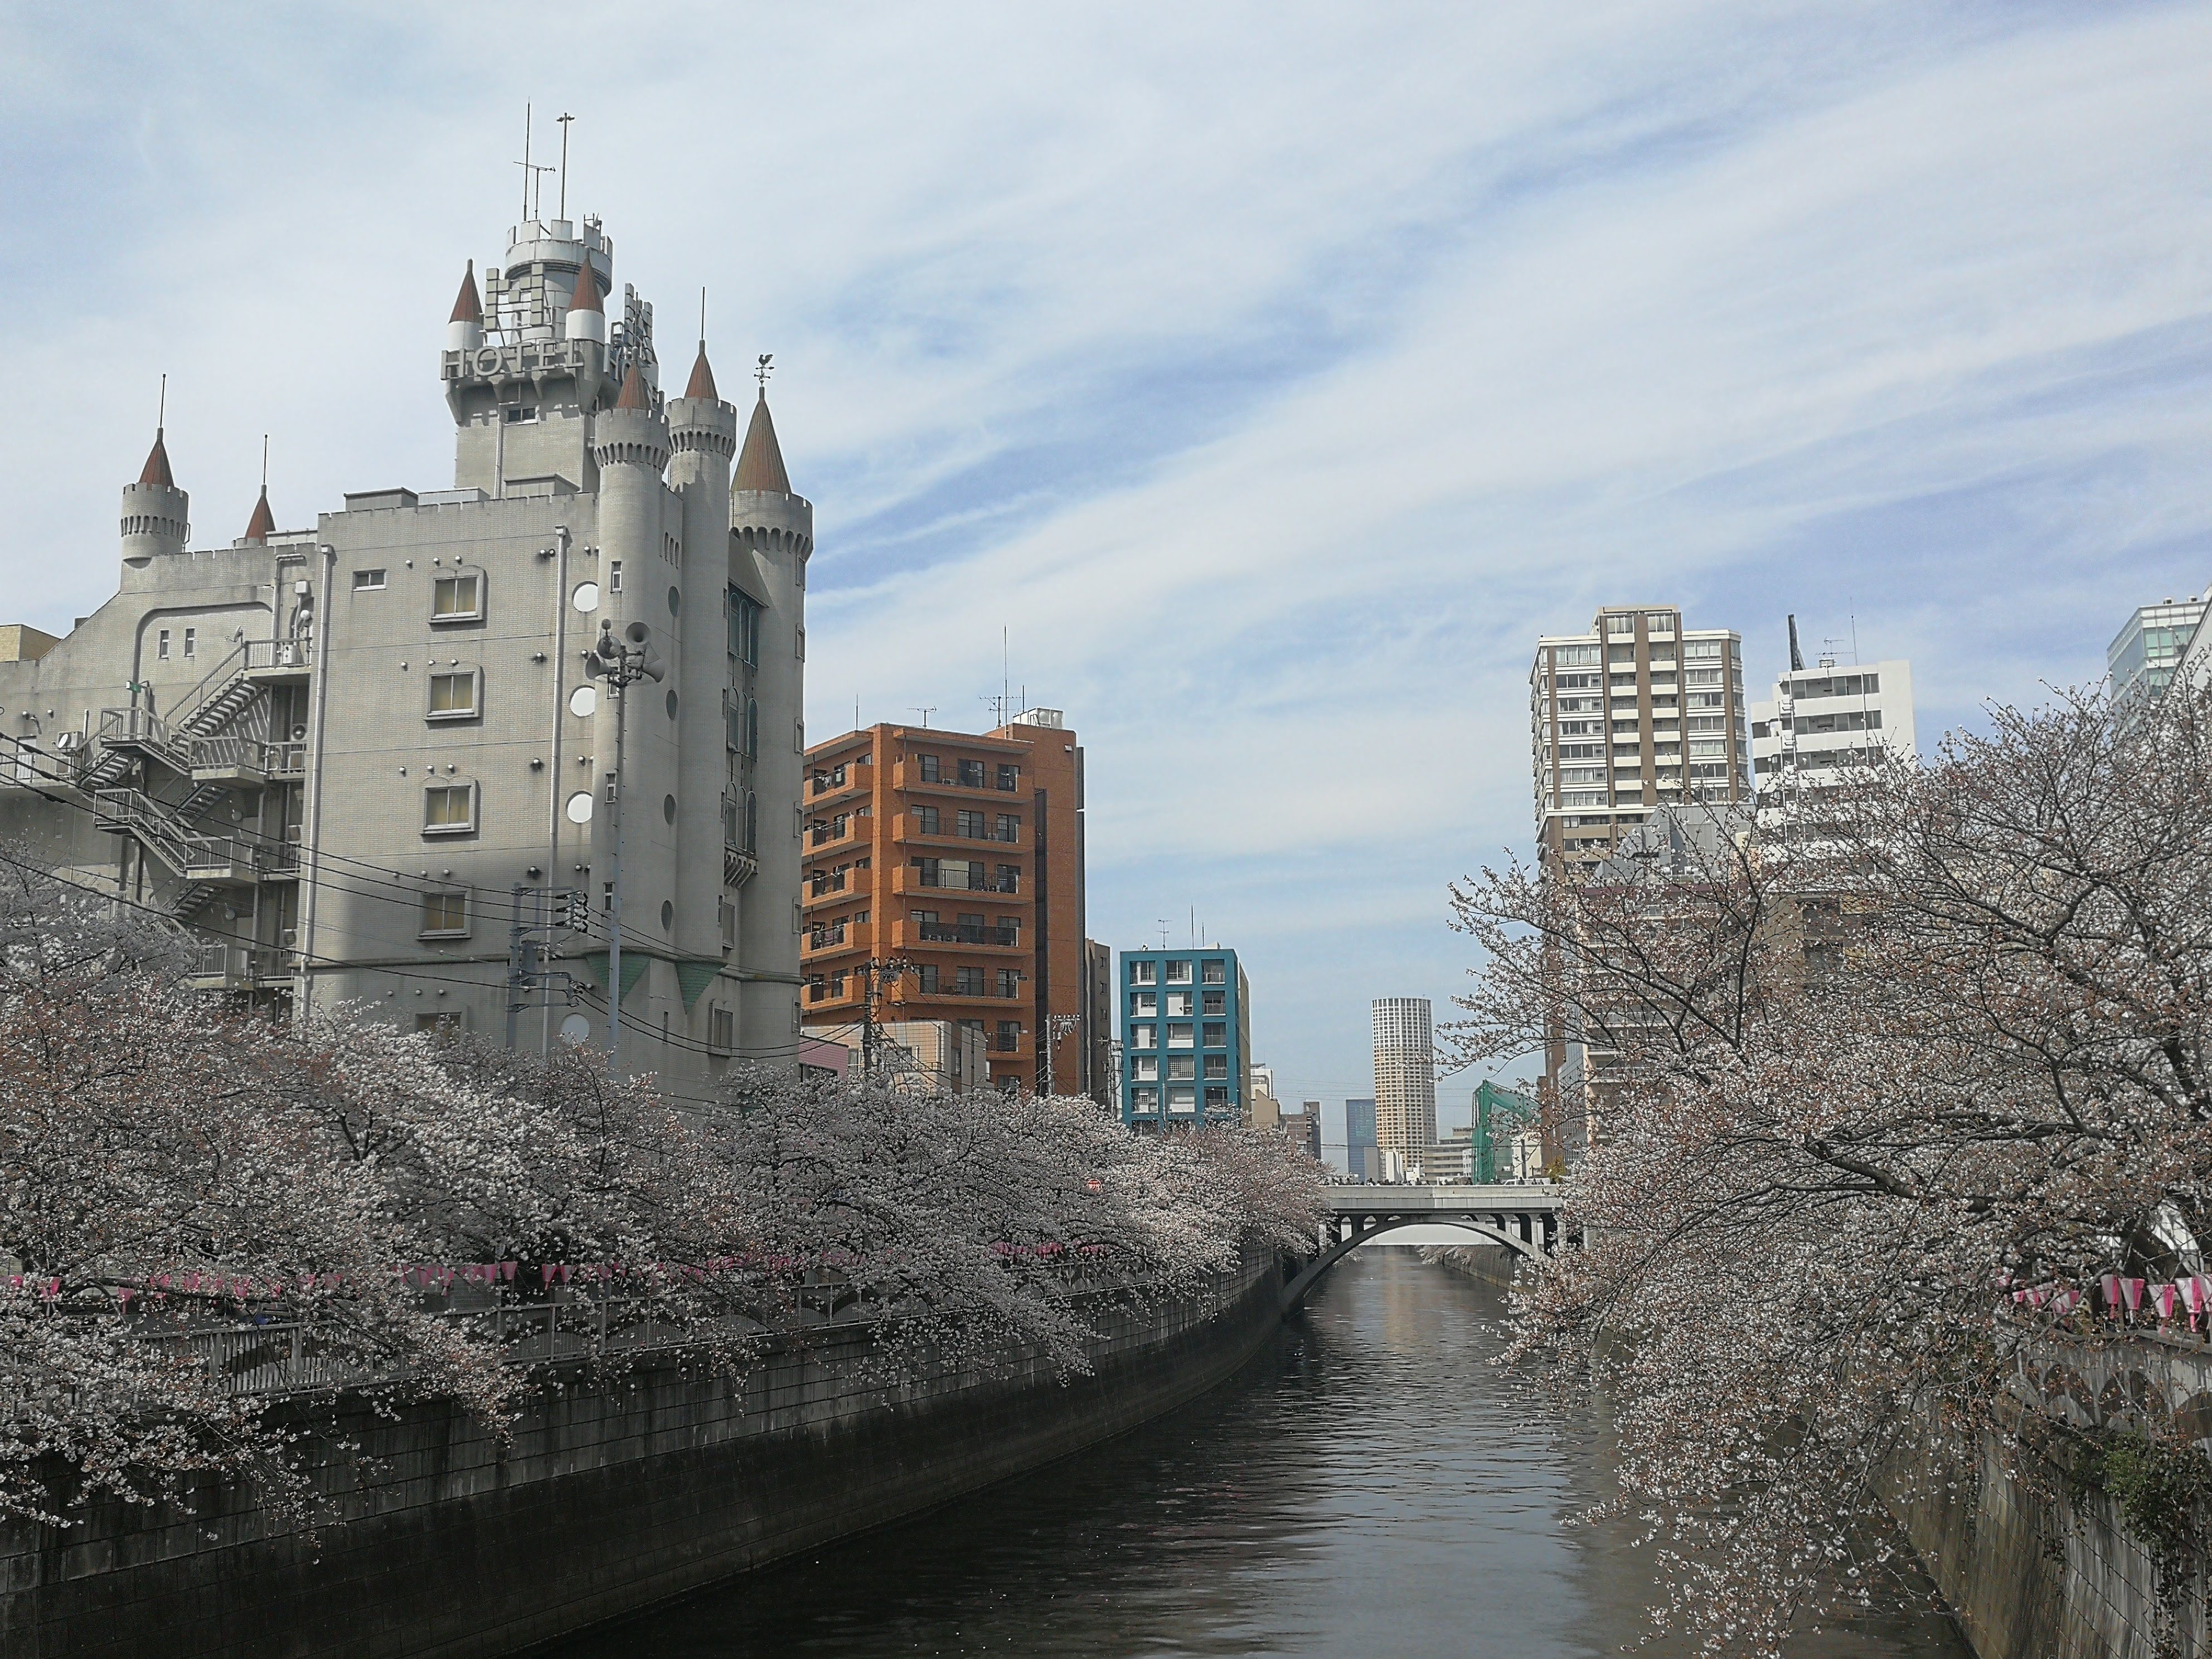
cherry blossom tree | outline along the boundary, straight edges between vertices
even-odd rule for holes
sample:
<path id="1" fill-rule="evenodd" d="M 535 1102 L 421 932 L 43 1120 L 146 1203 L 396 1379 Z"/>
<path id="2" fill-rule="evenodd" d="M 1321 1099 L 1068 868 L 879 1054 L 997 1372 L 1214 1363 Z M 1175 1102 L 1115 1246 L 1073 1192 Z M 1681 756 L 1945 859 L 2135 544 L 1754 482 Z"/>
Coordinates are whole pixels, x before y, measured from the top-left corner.
<path id="1" fill-rule="evenodd" d="M 2104 1275 L 2197 1262 L 2212 1159 L 2212 702 L 2179 686 L 2154 714 L 2124 716 L 2084 694 L 2036 711 L 1995 710 L 1987 735 L 1954 737 L 1926 767 L 1876 766 L 1846 790 L 1782 798 L 1757 823 L 1684 808 L 1581 884 L 1520 866 L 1489 872 L 1455 890 L 1456 918 L 1486 957 L 1455 1036 L 1467 1059 L 1521 1056 L 1564 1030 L 1581 1045 L 1590 1144 L 1566 1191 L 1583 1246 L 1544 1267 L 1518 1300 L 1516 1359 L 1576 1388 L 1601 1375 L 1621 1423 L 1621 1502 L 1666 1541 L 1671 1594 L 1661 1620 L 1701 1634 L 1710 1652 L 1775 1652 L 1785 1629 L 1871 1593 L 1896 1548 L 1879 1508 L 1960 1478 L 1987 1435 L 2015 1450 L 2018 1479 L 2046 1479 L 2048 1423 L 2018 1411 L 2014 1381 L 2023 1350 L 2063 1336 L 2014 1302 L 2005 1286 L 2094 1287 Z"/>
<path id="2" fill-rule="evenodd" d="M 566 1048 L 542 1059 L 351 1014 L 281 1023 L 184 988 L 179 941 L 16 858 L 0 907 L 0 1514 L 65 1521 L 102 1494 L 154 1502 L 204 1478 L 250 1480 L 280 1513 L 311 1507 L 301 1437 L 337 1395 L 454 1398 L 501 1432 L 551 1365 L 602 1372 L 645 1359 L 741 1370 L 773 1342 L 805 1342 L 829 1322 L 864 1325 L 889 1369 L 929 1353 L 984 1364 L 1033 1353 L 1062 1373 L 1083 1370 L 1097 1313 L 1117 1302 L 1179 1295 L 1238 1265 L 1243 1246 L 1310 1250 L 1320 1222 L 1320 1170 L 1278 1138 L 1228 1130 L 1142 1139 L 1085 1099 L 928 1093 L 742 1071 L 704 1103 L 665 1095 L 650 1078 L 611 1078 L 597 1050 Z"/>

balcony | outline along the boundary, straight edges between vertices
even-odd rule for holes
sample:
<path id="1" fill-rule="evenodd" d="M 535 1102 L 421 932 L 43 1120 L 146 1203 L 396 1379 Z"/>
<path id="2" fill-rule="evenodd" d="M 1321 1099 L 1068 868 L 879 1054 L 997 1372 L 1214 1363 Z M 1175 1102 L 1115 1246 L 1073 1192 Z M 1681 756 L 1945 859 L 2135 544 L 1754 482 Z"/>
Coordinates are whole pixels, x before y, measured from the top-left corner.
<path id="1" fill-rule="evenodd" d="M 190 835 L 184 839 L 188 850 L 184 874 L 192 883 L 231 886 L 251 886 L 258 879 L 258 865 L 253 843 L 242 836 Z"/>
<path id="2" fill-rule="evenodd" d="M 806 834 L 806 846 L 809 852 L 817 848 L 836 850 L 860 845 L 866 839 L 861 828 L 869 821 L 856 815 L 848 818 L 842 827 L 828 823 L 810 823 Z"/>
<path id="3" fill-rule="evenodd" d="M 810 802 L 830 800 L 837 797 L 866 792 L 872 784 L 872 766 L 871 762 L 854 760 L 837 768 L 810 772 L 805 799 Z"/>
<path id="4" fill-rule="evenodd" d="M 811 927 L 802 937 L 803 951 L 807 955 L 857 951 L 872 951 L 874 945 L 874 925 L 871 922 L 842 921 L 825 925 Z"/>
<path id="5" fill-rule="evenodd" d="M 989 871 L 979 880 L 971 876 L 967 863 L 946 863 L 937 873 L 936 880 L 924 881 L 925 872 L 909 863 L 894 866 L 890 890 L 894 894 L 936 896 L 947 891 L 963 891 L 1015 896 L 1018 892 L 1018 879 L 1002 886 Z"/>
<path id="6" fill-rule="evenodd" d="M 231 941 L 209 941 L 201 947 L 200 960 L 185 979 L 189 989 L 224 992 L 244 991 L 289 981 L 297 969 L 298 951 L 276 946 L 244 945 Z"/>
<path id="7" fill-rule="evenodd" d="M 994 795 L 1008 799 L 1018 799 L 1022 792 L 1018 777 L 1012 788 L 1000 789 L 995 781 L 995 763 L 987 768 L 981 782 L 960 782 L 957 770 L 941 770 L 936 778 L 925 778 L 918 763 L 908 758 L 893 762 L 892 787 L 896 790 L 925 792 L 948 791 L 968 796 Z"/>
<path id="8" fill-rule="evenodd" d="M 305 638 L 272 641 L 248 641 L 245 642 L 243 672 L 247 678 L 260 683 L 282 683 L 289 681 L 305 681 L 309 678 L 313 658 L 313 641 Z"/>
<path id="9" fill-rule="evenodd" d="M 732 889 L 740 888 L 757 872 L 758 860 L 755 854 L 726 842 L 724 848 L 724 885 Z"/>
<path id="10" fill-rule="evenodd" d="M 271 745 L 258 738 L 234 735 L 194 736 L 188 739 L 191 776 L 194 782 L 257 788 L 264 786 L 271 774 Z M 294 745 L 301 749 L 304 759 L 304 745 Z"/>
<path id="11" fill-rule="evenodd" d="M 954 947 L 1019 952 L 1023 948 L 1018 932 L 1005 936 L 991 927 L 978 927 L 951 923 L 918 923 L 909 920 L 892 921 L 890 931 L 890 943 L 894 950 Z"/>
<path id="12" fill-rule="evenodd" d="M 957 817 L 949 823 L 940 819 L 936 828 L 927 827 L 917 815 L 904 812 L 894 819 L 894 836 L 900 843 L 935 842 L 960 846 L 985 842 L 1010 846 L 1020 844 L 1019 826 L 1003 833 L 994 826 L 987 826 L 980 831 L 960 829 Z"/>

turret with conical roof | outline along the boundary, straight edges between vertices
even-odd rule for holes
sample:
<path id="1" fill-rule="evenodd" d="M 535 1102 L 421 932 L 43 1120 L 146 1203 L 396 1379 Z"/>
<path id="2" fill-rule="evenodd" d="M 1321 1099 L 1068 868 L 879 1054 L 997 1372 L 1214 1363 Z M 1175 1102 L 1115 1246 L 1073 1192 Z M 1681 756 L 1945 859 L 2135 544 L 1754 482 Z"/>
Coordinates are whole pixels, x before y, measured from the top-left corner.
<path id="1" fill-rule="evenodd" d="M 793 493 L 766 398 L 763 382 L 750 422 L 738 461 L 732 489 L 740 491 L 771 492 L 788 495 Z"/>
<path id="2" fill-rule="evenodd" d="M 251 516 L 243 538 L 246 543 L 265 544 L 276 527 L 268 496 L 266 483 L 262 486 L 258 499 Z"/>
<path id="3" fill-rule="evenodd" d="M 447 337 L 447 350 L 472 351 L 482 344 L 483 333 L 483 313 L 475 279 L 473 260 L 470 260 L 449 320 Z"/>
<path id="4" fill-rule="evenodd" d="M 189 538 L 189 495 L 176 486 L 166 447 L 164 429 L 159 428 L 138 480 L 122 491 L 120 524 L 122 557 L 127 568 L 145 568 L 159 555 L 184 553 Z"/>
<path id="5" fill-rule="evenodd" d="M 680 569 L 675 574 L 684 597 L 677 623 L 681 638 L 672 679 L 685 708 L 720 710 L 732 690 L 726 618 L 730 615 L 729 487 L 737 434 L 737 410 L 719 398 L 702 339 L 683 395 L 666 404 L 672 451 L 667 482 L 679 499 L 681 513 Z M 678 891 L 721 893 L 726 880 L 724 787 L 677 790 L 676 848 Z M 679 732 L 678 775 L 690 779 L 722 778 L 731 764 L 726 739 L 732 727 L 727 719 L 691 720 Z M 679 957 L 702 963 L 721 961 L 721 919 L 715 908 L 699 904 L 676 915 L 674 944 Z M 740 909 L 748 900 L 741 895 L 726 902 Z"/>

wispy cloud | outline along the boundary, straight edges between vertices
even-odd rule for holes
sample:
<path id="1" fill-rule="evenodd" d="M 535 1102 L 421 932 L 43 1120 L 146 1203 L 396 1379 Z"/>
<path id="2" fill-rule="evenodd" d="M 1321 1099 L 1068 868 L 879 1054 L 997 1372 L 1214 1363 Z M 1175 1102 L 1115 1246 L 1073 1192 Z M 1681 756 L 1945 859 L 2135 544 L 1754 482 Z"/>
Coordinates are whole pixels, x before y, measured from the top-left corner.
<path id="1" fill-rule="evenodd" d="M 260 432 L 276 433 L 273 495 L 295 523 L 353 489 L 441 480 L 451 455 L 433 360 L 461 258 L 495 252 L 514 212 L 521 103 L 578 114 L 570 204 L 606 215 L 620 267 L 680 338 L 702 281 L 726 380 L 754 349 L 778 354 L 777 416 L 796 481 L 818 504 L 810 663 L 815 732 L 927 704 L 980 722 L 1005 627 L 1031 697 L 1066 708 L 1090 750 L 1093 930 L 1123 945 L 1189 911 L 1250 957 L 1261 1042 L 1293 1095 L 1364 1076 L 1367 998 L 1453 991 L 1466 956 L 1443 921 L 1444 882 L 1529 836 L 1525 674 L 1530 643 L 1622 597 L 1676 599 L 1701 623 L 1742 629 L 1753 678 L 1778 665 L 1780 616 L 1915 662 L 1924 731 L 2100 671 L 2102 645 L 2133 605 L 2212 581 L 2207 292 L 2212 15 L 2183 6 L 1680 4 L 1514 14 L 1455 8 L 779 9 L 538 7 L 272 13 L 226 33 L 189 9 L 16 13 L 0 25 L 0 129 L 16 233 L 1 251 L 15 393 L 0 419 L 13 532 L 0 554 L 14 617 L 63 624 L 112 592 L 114 491 L 143 458 L 156 373 L 172 372 L 172 451 L 209 540 L 251 508 Z"/>

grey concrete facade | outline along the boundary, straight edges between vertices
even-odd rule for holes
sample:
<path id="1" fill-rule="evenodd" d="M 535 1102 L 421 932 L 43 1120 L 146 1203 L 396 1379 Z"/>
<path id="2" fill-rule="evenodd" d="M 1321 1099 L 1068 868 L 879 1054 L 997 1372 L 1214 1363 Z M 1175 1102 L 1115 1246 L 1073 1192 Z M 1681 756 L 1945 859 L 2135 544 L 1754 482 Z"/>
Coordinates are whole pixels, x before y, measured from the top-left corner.
<path id="1" fill-rule="evenodd" d="M 596 222 L 523 223 L 479 297 L 472 270 L 455 306 L 439 369 L 457 435 L 453 489 L 352 493 L 311 531 L 276 532 L 263 504 L 244 538 L 216 549 L 191 549 L 188 506 L 159 437 L 143 477 L 124 492 L 118 593 L 58 641 L 23 629 L 0 659 L 1 831 L 67 866 L 74 878 L 174 919 L 204 945 L 204 987 L 325 1009 L 351 1002 L 414 1028 L 459 1024 L 498 1037 L 507 1025 L 511 926 L 546 915 L 552 890 L 574 890 L 589 926 L 549 935 L 546 969 L 575 976 L 580 1000 L 532 993 L 517 1023 L 523 1046 L 606 1038 L 611 799 L 618 718 L 623 723 L 623 1069 L 700 1079 L 741 1058 L 787 1066 L 797 1050 L 804 603 L 812 507 L 789 489 L 762 386 L 741 456 L 736 410 L 717 396 L 702 342 L 684 397 L 660 393 L 650 308 L 631 291 L 609 327 L 613 246 Z M 666 674 L 616 696 L 588 676 L 587 653 L 601 627 L 645 623 Z"/>

